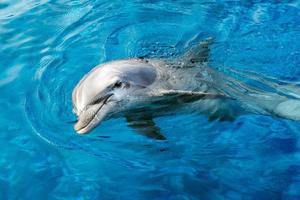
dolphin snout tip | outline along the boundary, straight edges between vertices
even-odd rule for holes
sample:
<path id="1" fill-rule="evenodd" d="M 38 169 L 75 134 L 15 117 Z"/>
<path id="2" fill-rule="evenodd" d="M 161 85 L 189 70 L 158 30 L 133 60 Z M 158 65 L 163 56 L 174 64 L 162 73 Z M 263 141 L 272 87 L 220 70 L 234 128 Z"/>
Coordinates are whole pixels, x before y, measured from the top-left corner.
<path id="1" fill-rule="evenodd" d="M 88 131 L 86 130 L 84 126 L 82 126 L 78 121 L 74 126 L 74 131 L 75 129 L 76 133 L 81 134 L 79 135 L 87 134 Z"/>

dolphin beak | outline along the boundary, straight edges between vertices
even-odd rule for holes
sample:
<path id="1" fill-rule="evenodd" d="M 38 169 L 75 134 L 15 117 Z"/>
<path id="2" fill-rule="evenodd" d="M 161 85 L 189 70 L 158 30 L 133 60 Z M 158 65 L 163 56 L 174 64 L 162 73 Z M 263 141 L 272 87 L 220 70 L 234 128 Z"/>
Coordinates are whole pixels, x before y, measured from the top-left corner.
<path id="1" fill-rule="evenodd" d="M 102 101 L 98 103 L 89 106 L 84 110 L 82 111 L 78 117 L 78 121 L 77 122 L 74 126 L 75 131 L 80 134 L 85 134 L 92 130 L 95 127 L 101 123 L 110 113 L 115 103 L 111 102 L 108 102 L 108 100 L 111 95 L 107 97 Z"/>

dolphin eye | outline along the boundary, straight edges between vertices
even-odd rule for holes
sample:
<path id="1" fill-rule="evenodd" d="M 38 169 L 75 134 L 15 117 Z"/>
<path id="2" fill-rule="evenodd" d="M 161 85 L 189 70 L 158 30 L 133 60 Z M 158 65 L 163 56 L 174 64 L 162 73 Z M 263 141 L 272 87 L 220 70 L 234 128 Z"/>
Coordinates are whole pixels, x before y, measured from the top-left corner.
<path id="1" fill-rule="evenodd" d="M 120 81 L 118 81 L 113 85 L 113 89 L 118 88 L 129 88 L 130 86 L 130 84 L 126 82 L 124 83 Z"/>
<path id="2" fill-rule="evenodd" d="M 122 86 L 122 82 L 118 81 L 114 84 L 114 86 L 112 87 L 117 88 L 121 88 Z"/>

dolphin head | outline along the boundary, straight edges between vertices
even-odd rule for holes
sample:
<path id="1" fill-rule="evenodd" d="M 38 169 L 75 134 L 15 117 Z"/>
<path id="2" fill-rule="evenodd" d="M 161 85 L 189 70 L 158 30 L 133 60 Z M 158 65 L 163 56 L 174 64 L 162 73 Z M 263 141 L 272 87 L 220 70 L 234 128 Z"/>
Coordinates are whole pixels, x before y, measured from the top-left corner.
<path id="1" fill-rule="evenodd" d="M 95 68 L 82 78 L 73 91 L 72 95 L 73 109 L 74 113 L 78 116 L 78 120 L 74 127 L 77 133 L 84 134 L 91 130 L 105 119 L 118 112 L 129 103 L 131 98 L 138 95 L 142 90 L 146 88 L 154 82 L 156 78 L 156 71 L 154 67 L 146 62 L 141 60 L 126 60 L 122 61 L 117 61 L 95 67 Z"/>

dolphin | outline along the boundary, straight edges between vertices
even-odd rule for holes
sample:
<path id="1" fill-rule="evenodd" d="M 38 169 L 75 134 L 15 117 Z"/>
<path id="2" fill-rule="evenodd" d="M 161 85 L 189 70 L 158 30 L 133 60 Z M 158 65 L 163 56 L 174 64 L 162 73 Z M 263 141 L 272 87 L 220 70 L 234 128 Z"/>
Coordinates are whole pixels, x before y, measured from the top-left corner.
<path id="1" fill-rule="evenodd" d="M 78 119 L 74 126 L 75 131 L 80 134 L 86 134 L 98 125 L 104 120 L 115 117 L 125 117 L 129 126 L 133 128 L 139 133 L 152 138 L 162 140 L 166 139 L 160 132 L 153 119 L 158 116 L 172 114 L 176 112 L 198 112 L 208 115 L 210 120 L 227 120 L 231 121 L 241 114 L 252 113 L 268 115 L 294 120 L 300 120 L 300 98 L 299 89 L 294 85 L 288 84 L 282 85 L 273 80 L 249 73 L 240 75 L 259 82 L 272 89 L 270 92 L 246 84 L 234 78 L 209 67 L 209 47 L 213 42 L 213 38 L 207 38 L 191 48 L 180 57 L 169 59 L 132 58 L 113 61 L 96 66 L 79 81 L 72 93 L 73 112 L 77 115 Z"/>

